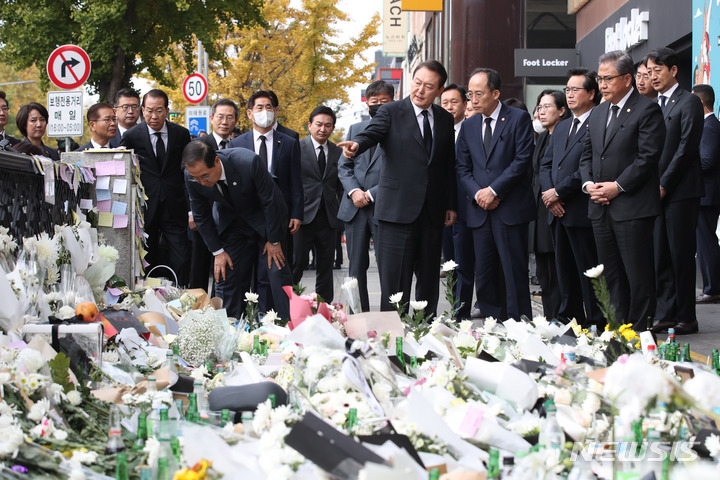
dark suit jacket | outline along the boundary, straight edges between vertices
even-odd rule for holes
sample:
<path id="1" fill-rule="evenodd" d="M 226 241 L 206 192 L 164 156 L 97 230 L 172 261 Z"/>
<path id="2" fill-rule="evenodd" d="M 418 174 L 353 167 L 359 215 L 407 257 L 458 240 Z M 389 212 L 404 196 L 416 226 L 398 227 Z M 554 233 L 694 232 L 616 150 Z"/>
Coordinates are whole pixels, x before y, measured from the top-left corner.
<path id="1" fill-rule="evenodd" d="M 378 220 L 406 224 L 414 222 L 418 217 L 423 206 L 426 202 L 431 219 L 442 227 L 447 209 L 457 211 L 457 190 L 455 173 L 454 126 L 452 115 L 436 104 L 432 105 L 434 121 L 433 146 L 430 156 L 426 152 L 423 139 L 410 98 L 406 96 L 404 100 L 383 105 L 367 127 L 355 137 L 354 141 L 360 144 L 356 156 L 378 144 L 384 148 L 385 156 L 380 166 L 380 176 L 375 203 L 375 216 Z"/>
<path id="2" fill-rule="evenodd" d="M 336 228 L 337 224 L 338 200 L 337 194 L 338 186 L 338 161 L 342 153 L 341 149 L 331 142 L 327 142 L 329 152 L 326 158 L 326 167 L 324 172 L 320 171 L 313 143 L 310 136 L 300 139 L 302 181 L 304 196 L 304 225 L 314 220 L 319 209 L 321 200 L 323 200 L 329 223 L 331 227 Z"/>
<path id="3" fill-rule="evenodd" d="M 704 121 L 704 126 L 700 146 L 700 154 L 702 173 L 705 189 L 705 194 L 701 199 L 701 206 L 720 205 L 720 122 L 714 114 L 707 117 Z"/>
<path id="4" fill-rule="evenodd" d="M 11 136 L 7 134 L 7 131 L 5 134 L 5 140 L 6 138 L 9 142 L 10 147 L 12 147 L 18 143 L 20 143 L 21 140 Z M 0 140 L 2 140 L 2 137 L 0 137 Z"/>
<path id="5" fill-rule="evenodd" d="M 565 214 L 561 217 L 556 217 L 548 211 L 548 224 L 552 224 L 556 220 L 569 227 L 590 227 L 591 223 L 588 217 L 588 206 L 589 196 L 582 192 L 582 185 L 579 167 L 579 162 L 589 122 L 589 117 L 580 125 L 574 137 L 567 144 L 567 139 L 574 119 L 571 117 L 557 124 L 545 150 L 545 154 L 541 164 L 540 177 L 541 188 L 543 192 L 554 187 L 560 199 L 564 204 Z"/>
<path id="6" fill-rule="evenodd" d="M 176 207 L 159 215 L 167 215 L 175 221 L 187 223 L 187 213 L 189 209 L 181 164 L 181 160 L 183 149 L 190 141 L 190 135 L 187 129 L 179 125 L 166 121 L 168 132 L 168 138 L 166 147 L 166 159 L 163 165 L 159 165 L 152 147 L 147 125 L 143 123 L 137 125 L 125 132 L 121 145 L 131 149 L 140 157 L 141 180 L 148 198 L 145 219 L 145 224 L 152 224 L 158 209 L 159 203 L 167 200 L 168 204 L 175 202 Z M 185 199 L 184 203 L 179 199 Z"/>
<path id="7" fill-rule="evenodd" d="M 213 148 L 213 150 L 217 151 L 219 146 L 218 145 L 213 134 L 209 134 L 203 137 L 199 137 L 191 141 L 200 141 L 207 144 Z M 229 142 L 226 146 L 226 148 L 229 148 Z"/>
<path id="8" fill-rule="evenodd" d="M 370 193 L 374 200 L 377 195 L 381 164 L 384 160 L 384 151 L 380 145 L 374 151 L 368 150 L 350 160 L 341 154 L 338 164 L 338 174 L 344 190 L 338 212 L 338 218 L 346 222 L 352 221 L 358 210 L 348 193 L 357 188 Z M 369 125 L 370 120 L 350 125 L 347 137 L 347 141 L 354 141 L 355 136 Z M 374 203 L 363 208 L 374 209 Z M 373 216 L 372 220 L 377 223 Z"/>
<path id="9" fill-rule="evenodd" d="M 280 191 L 273 181 L 269 172 L 263 167 L 261 158 L 245 148 L 233 148 L 218 151 L 217 154 L 223 165 L 232 202 L 227 201 L 216 185 L 209 187 L 189 180 L 189 174 L 185 170 L 185 179 L 195 222 L 209 250 L 213 252 L 225 247 L 220 237 L 226 229 L 240 220 L 250 227 L 264 240 L 274 243 L 285 239 L 288 221 L 286 208 Z"/>
<path id="10" fill-rule="evenodd" d="M 536 203 L 536 217 L 531 224 L 529 250 L 538 253 L 553 253 L 554 249 L 551 230 L 547 221 L 548 210 L 545 206 L 541 198 L 542 193 L 540 175 L 541 162 L 551 138 L 553 137 L 547 129 L 537 137 L 535 147 L 533 153 L 533 173 L 532 182 L 533 198 Z"/>
<path id="11" fill-rule="evenodd" d="M 475 115 L 464 122 L 457 140 L 457 172 L 460 185 L 466 195 L 474 201 L 475 195 L 480 189 L 490 186 L 496 193 L 500 199 L 499 207 L 489 212 L 474 204 L 473 208 L 468 208 L 466 223 L 468 227 L 480 227 L 486 222 L 489 213 L 499 216 L 501 221 L 507 225 L 517 225 L 530 222 L 536 217 L 536 206 L 531 188 L 533 144 L 532 125 L 528 112 L 501 104 L 501 109 L 493 132 L 489 156 L 485 153 L 482 136 L 483 115 Z"/>
<path id="12" fill-rule="evenodd" d="M 279 132 L 285 134 L 285 135 L 290 137 L 299 142 L 300 141 L 300 137 L 299 133 L 281 124 L 277 123 L 277 127 L 274 131 Z"/>
<path id="13" fill-rule="evenodd" d="M 53 148 L 48 146 L 43 143 L 40 147 L 42 151 L 42 155 L 51 159 L 55 161 L 60 161 L 60 155 L 57 150 Z M 20 143 L 32 143 L 25 136 Z"/>
<path id="14" fill-rule="evenodd" d="M 279 131 L 274 131 L 273 136 L 273 150 L 270 168 L 270 172 L 282 192 L 289 214 L 289 218 L 303 220 L 304 201 L 300 162 L 300 150 L 298 142 Z M 236 137 L 228 144 L 228 148 L 242 147 L 254 151 L 254 143 L 253 130 Z"/>
<path id="15" fill-rule="evenodd" d="M 615 129 L 606 137 L 606 124 L 609 114 L 610 102 L 605 102 L 594 108 L 588 120 L 589 125 L 583 146 L 583 150 L 580 161 L 581 183 L 591 182 L 617 182 L 624 190 L 607 207 L 591 201 L 588 204 L 588 215 L 591 220 L 599 220 L 606 208 L 614 221 L 622 221 L 650 217 L 660 215 L 660 205 L 658 166 L 665 134 L 665 127 L 661 110 L 658 104 L 634 90 L 618 115 Z"/>
<path id="16" fill-rule="evenodd" d="M 668 192 L 663 202 L 670 202 L 692 198 L 702 197 L 704 189 L 701 171 L 699 147 L 703 129 L 703 108 L 700 99 L 696 96 L 678 86 L 667 103 L 663 113 L 666 131 L 662 153 L 658 166 L 660 178 L 660 185 Z"/>

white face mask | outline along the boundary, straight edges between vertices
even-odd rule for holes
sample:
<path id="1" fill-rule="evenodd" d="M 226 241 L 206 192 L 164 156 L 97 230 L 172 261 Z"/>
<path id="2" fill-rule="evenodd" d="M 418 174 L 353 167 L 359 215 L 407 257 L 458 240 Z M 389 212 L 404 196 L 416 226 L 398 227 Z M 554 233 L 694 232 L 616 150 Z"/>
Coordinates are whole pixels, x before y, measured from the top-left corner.
<path id="1" fill-rule="evenodd" d="M 260 112 L 254 112 L 253 114 L 254 118 L 254 122 L 258 127 L 262 128 L 266 128 L 271 126 L 274 122 L 274 111 L 264 110 Z"/>
<path id="2" fill-rule="evenodd" d="M 535 132 L 539 134 L 545 131 L 546 129 L 542 124 L 540 120 L 539 119 L 535 119 L 534 121 L 533 119 L 533 128 Z"/>

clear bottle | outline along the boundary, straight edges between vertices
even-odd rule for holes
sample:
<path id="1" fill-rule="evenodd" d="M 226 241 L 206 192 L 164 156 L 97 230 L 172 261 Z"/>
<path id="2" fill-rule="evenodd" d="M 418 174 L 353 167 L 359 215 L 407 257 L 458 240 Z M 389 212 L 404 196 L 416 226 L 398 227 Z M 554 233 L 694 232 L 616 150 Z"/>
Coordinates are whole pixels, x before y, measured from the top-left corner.
<path id="1" fill-rule="evenodd" d="M 671 343 L 676 343 L 676 337 L 674 328 L 668 328 L 668 334 L 667 343 L 673 344 Z"/>
<path id="2" fill-rule="evenodd" d="M 196 395 L 197 405 L 197 409 L 199 414 L 204 414 L 209 412 L 209 406 L 205 389 L 200 381 L 196 380 L 193 384 L 193 391 Z"/>
<path id="3" fill-rule="evenodd" d="M 254 417 L 253 412 L 249 411 L 243 411 L 241 415 L 241 420 L 243 427 L 243 433 L 250 435 L 254 435 L 253 421 Z"/>
<path id="4" fill-rule="evenodd" d="M 594 324 L 590 326 L 590 334 L 594 340 L 595 339 L 598 338 L 598 330 L 597 325 L 594 325 Z"/>
<path id="5" fill-rule="evenodd" d="M 105 454 L 108 455 L 114 454 L 125 450 L 125 446 L 122 439 L 121 414 L 118 405 L 111 405 L 109 413 L 109 435 L 106 443 Z"/>
<path id="6" fill-rule="evenodd" d="M 647 346 L 646 353 L 646 357 L 649 358 L 658 358 L 656 347 L 655 345 L 651 344 Z"/>
<path id="7" fill-rule="evenodd" d="M 545 422 L 539 434 L 539 444 L 545 448 L 561 449 L 565 441 L 564 433 L 557 420 L 557 410 L 553 400 L 548 398 L 545 403 L 546 417 Z"/>

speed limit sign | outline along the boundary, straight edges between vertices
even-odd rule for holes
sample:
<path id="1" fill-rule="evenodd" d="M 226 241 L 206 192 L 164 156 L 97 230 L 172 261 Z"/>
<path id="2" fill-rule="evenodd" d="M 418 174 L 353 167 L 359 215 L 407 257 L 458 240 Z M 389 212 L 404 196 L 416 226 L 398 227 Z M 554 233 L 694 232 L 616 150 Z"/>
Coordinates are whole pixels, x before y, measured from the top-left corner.
<path id="1" fill-rule="evenodd" d="M 187 101 L 194 104 L 199 103 L 204 99 L 207 94 L 208 89 L 208 85 L 207 81 L 203 75 L 199 73 L 193 73 L 185 78 L 183 85 L 183 93 Z"/>

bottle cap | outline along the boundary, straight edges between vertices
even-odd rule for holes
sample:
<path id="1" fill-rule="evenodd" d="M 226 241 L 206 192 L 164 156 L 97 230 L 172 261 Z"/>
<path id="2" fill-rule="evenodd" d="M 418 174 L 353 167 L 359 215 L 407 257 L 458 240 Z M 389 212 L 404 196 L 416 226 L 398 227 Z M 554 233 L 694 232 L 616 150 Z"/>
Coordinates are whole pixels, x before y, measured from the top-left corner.
<path id="1" fill-rule="evenodd" d="M 647 346 L 647 350 L 656 350 L 656 346 L 653 344 L 651 344 Z"/>

